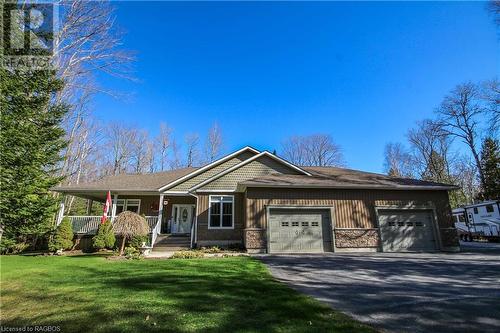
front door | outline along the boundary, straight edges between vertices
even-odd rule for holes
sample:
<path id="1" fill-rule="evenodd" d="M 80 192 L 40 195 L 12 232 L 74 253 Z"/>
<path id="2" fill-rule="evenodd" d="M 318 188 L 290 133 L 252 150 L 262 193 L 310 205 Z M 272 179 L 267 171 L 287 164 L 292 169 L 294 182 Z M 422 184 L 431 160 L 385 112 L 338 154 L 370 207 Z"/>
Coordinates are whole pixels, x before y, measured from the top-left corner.
<path id="1" fill-rule="evenodd" d="M 175 204 L 173 207 L 173 211 L 172 222 L 173 220 L 172 229 L 172 233 L 179 233 L 181 234 L 186 233 L 190 233 L 194 210 L 195 205 L 179 205 Z"/>

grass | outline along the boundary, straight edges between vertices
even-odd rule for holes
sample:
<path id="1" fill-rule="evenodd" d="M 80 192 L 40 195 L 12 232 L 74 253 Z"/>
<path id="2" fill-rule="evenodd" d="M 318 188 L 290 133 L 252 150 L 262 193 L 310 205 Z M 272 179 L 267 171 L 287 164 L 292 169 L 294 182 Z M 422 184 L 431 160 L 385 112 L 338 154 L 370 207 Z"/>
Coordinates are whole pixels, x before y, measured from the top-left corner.
<path id="1" fill-rule="evenodd" d="M 253 258 L 241 257 L 218 259 L 111 261 L 95 255 L 65 257 L 0 256 L 1 288 L 0 320 L 2 326 L 59 325 L 61 332 L 289 332 L 375 332 L 371 329 L 313 299 L 298 293 L 273 279 L 263 264 Z"/>

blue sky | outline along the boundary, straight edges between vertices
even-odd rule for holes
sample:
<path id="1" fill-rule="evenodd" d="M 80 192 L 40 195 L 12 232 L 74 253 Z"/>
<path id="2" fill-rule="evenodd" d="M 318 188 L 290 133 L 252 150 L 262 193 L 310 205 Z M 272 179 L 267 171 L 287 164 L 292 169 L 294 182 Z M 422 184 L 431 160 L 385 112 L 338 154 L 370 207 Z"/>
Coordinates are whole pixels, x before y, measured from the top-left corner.
<path id="1" fill-rule="evenodd" d="M 128 98 L 115 99 L 107 96 L 99 96 L 94 104 L 97 116 L 106 121 L 121 121 L 147 129 L 154 135 L 158 130 L 158 122 L 163 121 L 173 127 L 180 141 L 186 133 L 197 132 L 203 137 L 214 122 L 218 122 L 222 128 L 227 153 L 248 144 L 260 149 L 279 150 L 282 141 L 288 136 L 327 132 L 342 146 L 348 167 L 375 172 L 382 172 L 384 144 L 391 141 L 404 141 L 407 130 L 418 120 L 433 116 L 433 111 L 448 91 L 460 82 L 490 79 L 499 73 L 499 51 L 495 25 L 483 2 L 327 2 L 308 3 L 288 2 L 226 2 L 212 3 L 144 2 L 113 2 L 117 9 L 117 22 L 126 32 L 123 46 L 138 53 L 134 71 L 139 82 L 130 82 L 107 77 L 98 78 L 102 85 L 127 94 Z"/>

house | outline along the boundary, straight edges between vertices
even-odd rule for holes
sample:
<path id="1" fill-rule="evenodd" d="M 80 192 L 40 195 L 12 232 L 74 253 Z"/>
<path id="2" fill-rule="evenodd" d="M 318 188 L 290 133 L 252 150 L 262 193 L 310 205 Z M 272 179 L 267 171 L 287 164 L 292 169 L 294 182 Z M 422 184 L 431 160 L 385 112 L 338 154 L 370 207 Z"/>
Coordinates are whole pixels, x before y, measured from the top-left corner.
<path id="1" fill-rule="evenodd" d="M 203 167 L 182 169 L 148 174 L 124 174 L 107 177 L 91 183 L 57 187 L 54 191 L 103 203 L 109 189 L 113 197 L 112 218 L 126 209 L 145 215 L 151 229 L 151 242 L 155 245 L 159 234 L 180 234 L 188 236 L 191 246 L 242 244 L 250 253 L 304 253 L 362 251 L 458 251 L 458 238 L 454 227 L 447 192 L 457 187 L 444 184 L 410 179 L 396 178 L 383 175 L 333 167 L 314 167 L 298 166 L 266 151 L 261 152 L 251 147 L 245 147 Z M 100 216 L 72 216 L 73 229 L 80 235 L 95 233 Z M 60 208 L 59 222 L 65 207 Z"/>

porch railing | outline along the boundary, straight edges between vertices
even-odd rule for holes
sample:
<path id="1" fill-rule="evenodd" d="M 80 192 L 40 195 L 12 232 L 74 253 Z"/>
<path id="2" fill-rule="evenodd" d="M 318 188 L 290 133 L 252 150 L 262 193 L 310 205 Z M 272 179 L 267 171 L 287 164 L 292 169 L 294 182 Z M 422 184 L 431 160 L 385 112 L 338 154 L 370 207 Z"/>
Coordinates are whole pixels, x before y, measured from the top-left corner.
<path id="1" fill-rule="evenodd" d="M 101 216 L 67 216 L 70 220 L 73 228 L 73 232 L 77 234 L 95 234 L 99 226 L 101 220 Z M 156 241 L 156 236 L 160 233 L 161 223 L 158 223 L 158 216 L 145 216 L 146 220 L 150 229 L 150 233 L 155 234 L 154 239 Z"/>

